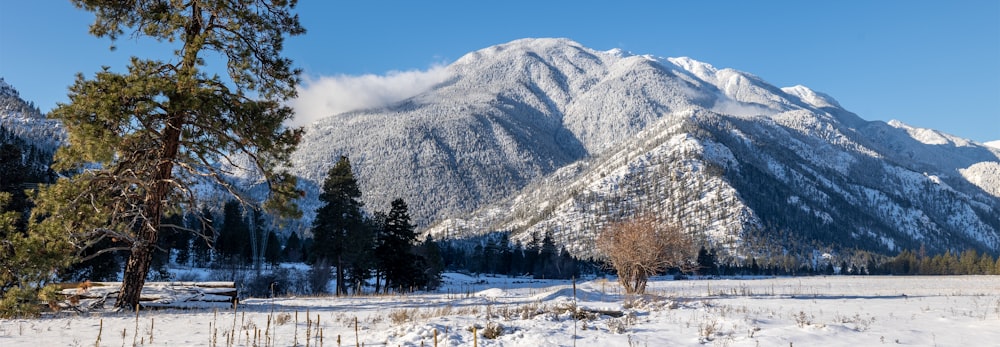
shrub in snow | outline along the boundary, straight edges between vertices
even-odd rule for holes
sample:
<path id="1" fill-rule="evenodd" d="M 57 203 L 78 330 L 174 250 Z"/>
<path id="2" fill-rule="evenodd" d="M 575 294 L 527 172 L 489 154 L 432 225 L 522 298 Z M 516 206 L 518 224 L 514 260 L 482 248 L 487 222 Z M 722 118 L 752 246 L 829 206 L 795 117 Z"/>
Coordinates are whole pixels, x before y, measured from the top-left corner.
<path id="1" fill-rule="evenodd" d="M 485 327 L 482 331 L 482 337 L 489 339 L 495 339 L 503 334 L 503 327 L 500 323 L 496 322 L 488 322 Z"/>

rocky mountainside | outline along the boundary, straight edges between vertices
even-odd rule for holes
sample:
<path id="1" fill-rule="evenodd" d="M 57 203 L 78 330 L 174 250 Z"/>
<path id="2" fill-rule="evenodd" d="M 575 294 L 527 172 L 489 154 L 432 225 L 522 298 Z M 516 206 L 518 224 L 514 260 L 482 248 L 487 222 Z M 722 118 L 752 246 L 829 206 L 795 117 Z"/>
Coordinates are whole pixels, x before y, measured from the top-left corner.
<path id="1" fill-rule="evenodd" d="M 34 104 L 21 98 L 17 90 L 0 77 L 0 125 L 15 136 L 19 137 L 29 142 L 35 147 L 51 152 L 57 147 L 65 136 L 61 126 L 57 121 L 48 120 Z"/>
<path id="2" fill-rule="evenodd" d="M 65 135 L 60 124 L 56 121 L 48 120 L 33 103 L 23 100 L 15 88 L 7 83 L 0 76 L 0 145 L 9 145 L 4 151 L 12 151 L 5 154 L 5 161 L 20 154 L 20 162 L 4 162 L 0 163 L 0 175 L 12 174 L 2 170 L 12 170 L 16 167 L 25 170 L 20 178 L 30 183 L 49 182 L 55 178 L 55 173 L 49 169 L 55 149 L 61 142 Z"/>
<path id="3" fill-rule="evenodd" d="M 420 95 L 386 107 L 333 115 L 310 125 L 294 161 L 294 171 L 305 180 L 307 213 L 317 206 L 317 188 L 340 155 L 349 155 L 370 210 L 386 210 L 391 199 L 405 198 L 417 223 L 431 233 L 445 238 L 509 230 L 515 239 L 549 231 L 575 253 L 588 256 L 593 235 L 607 222 L 638 211 L 654 212 L 674 220 L 712 244 L 729 249 L 762 248 L 761 243 L 867 249 L 887 253 L 923 245 L 932 250 L 975 248 L 996 253 L 1000 246 L 1000 150 L 929 129 L 922 129 L 895 122 L 867 121 L 841 107 L 832 97 L 801 86 L 778 88 L 753 75 L 684 58 L 661 58 L 614 51 L 595 51 L 567 39 L 524 39 L 471 52 L 448 67 L 452 77 Z"/>

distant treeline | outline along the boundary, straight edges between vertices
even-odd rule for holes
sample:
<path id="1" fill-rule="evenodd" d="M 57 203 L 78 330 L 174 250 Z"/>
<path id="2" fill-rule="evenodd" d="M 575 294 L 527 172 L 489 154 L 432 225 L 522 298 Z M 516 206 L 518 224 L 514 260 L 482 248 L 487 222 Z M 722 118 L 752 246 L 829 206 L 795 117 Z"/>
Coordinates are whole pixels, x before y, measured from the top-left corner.
<path id="1" fill-rule="evenodd" d="M 699 268 L 698 274 L 703 275 L 733 276 L 740 275 L 785 276 L 842 275 L 1000 275 L 1000 258 L 996 258 L 986 253 L 980 253 L 971 248 L 960 253 L 948 251 L 942 254 L 928 255 L 925 249 L 917 250 L 905 250 L 892 257 L 879 255 L 862 251 L 855 252 L 839 261 L 834 257 L 820 257 L 816 259 L 805 259 L 793 256 L 784 256 L 756 259 L 719 261 L 714 252 L 701 248 L 698 258 Z"/>

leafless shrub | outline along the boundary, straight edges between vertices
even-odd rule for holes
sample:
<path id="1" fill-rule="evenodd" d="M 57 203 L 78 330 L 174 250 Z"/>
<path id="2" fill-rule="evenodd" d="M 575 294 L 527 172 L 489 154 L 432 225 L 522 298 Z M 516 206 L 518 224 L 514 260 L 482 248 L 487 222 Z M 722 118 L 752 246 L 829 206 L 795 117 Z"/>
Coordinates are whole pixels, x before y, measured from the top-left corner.
<path id="1" fill-rule="evenodd" d="M 607 326 L 610 332 L 617 334 L 623 334 L 626 330 L 626 324 L 623 319 L 611 318 L 606 321 Z"/>
<path id="2" fill-rule="evenodd" d="M 699 324 L 699 332 L 700 338 L 704 341 L 713 341 L 714 337 L 718 331 L 719 327 L 718 321 L 711 319 L 707 319 Z"/>
<path id="3" fill-rule="evenodd" d="M 487 323 L 485 328 L 482 329 L 482 337 L 489 339 L 495 339 L 501 336 L 503 332 L 503 327 L 500 323 L 491 321 Z"/>
<path id="4" fill-rule="evenodd" d="M 632 219 L 610 224 L 600 234 L 597 239 L 597 246 L 617 273 L 619 282 L 624 287 L 627 294 L 644 294 L 649 277 L 665 271 L 670 268 L 679 268 L 683 271 L 692 271 L 696 266 L 692 260 L 694 256 L 694 243 L 691 237 L 678 226 L 660 222 L 655 217 L 644 215 Z"/>
<path id="5" fill-rule="evenodd" d="M 812 325 L 812 317 L 807 315 L 804 311 L 800 311 L 798 314 L 794 314 L 793 317 L 795 319 L 797 327 L 803 328 L 807 326 Z"/>
<path id="6" fill-rule="evenodd" d="M 288 323 L 291 319 L 291 314 L 287 312 L 285 312 L 277 315 L 276 315 L 274 320 L 275 324 L 279 326 Z"/>
<path id="7" fill-rule="evenodd" d="M 410 309 L 402 308 L 404 309 L 393 310 L 389 312 L 388 316 L 390 321 L 394 324 L 401 324 L 413 320 L 416 315 L 416 309 Z"/>

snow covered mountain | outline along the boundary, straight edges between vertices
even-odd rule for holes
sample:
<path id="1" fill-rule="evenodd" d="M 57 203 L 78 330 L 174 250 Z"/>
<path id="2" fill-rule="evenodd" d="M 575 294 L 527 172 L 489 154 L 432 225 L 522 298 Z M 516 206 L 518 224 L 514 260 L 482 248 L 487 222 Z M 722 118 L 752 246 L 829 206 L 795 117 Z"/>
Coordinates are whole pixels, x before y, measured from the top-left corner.
<path id="1" fill-rule="evenodd" d="M 548 231 L 578 254 L 588 255 L 596 231 L 606 222 L 637 211 L 653 211 L 673 219 L 713 244 L 726 248 L 803 245 L 855 248 L 890 253 L 902 248 L 959 249 L 970 247 L 992 252 L 1000 251 L 1000 150 L 933 130 L 913 127 L 897 122 L 867 121 L 841 107 L 832 97 L 801 86 L 778 88 L 749 73 L 719 68 L 688 58 L 663 58 L 612 51 L 596 51 L 566 39 L 523 39 L 469 53 L 448 67 L 451 77 L 422 94 L 386 107 L 333 115 L 310 125 L 292 163 L 308 193 L 303 207 L 307 214 L 317 205 L 317 188 L 340 155 L 349 155 L 369 210 L 386 210 L 390 200 L 401 197 L 409 203 L 415 222 L 432 234 L 449 237 L 509 230 L 517 240 Z"/>
<path id="2" fill-rule="evenodd" d="M 55 178 L 55 173 L 49 169 L 55 149 L 61 142 L 65 134 L 59 122 L 46 119 L 39 109 L 30 102 L 23 100 L 15 88 L 7 83 L 0 76 L 0 144 L 14 146 L 5 150 L 14 149 L 20 153 L 21 158 L 20 163 L 0 163 L 5 169 L 0 171 L 1 176 L 9 173 L 4 170 L 10 170 L 12 164 L 16 167 L 23 166 L 26 170 L 23 177 L 17 178 L 32 183 L 47 182 Z"/>
<path id="3" fill-rule="evenodd" d="M 33 103 L 23 100 L 16 89 L 0 77 L 0 125 L 17 137 L 23 138 L 37 148 L 46 150 L 51 154 L 65 136 L 60 123 L 46 118 Z"/>

